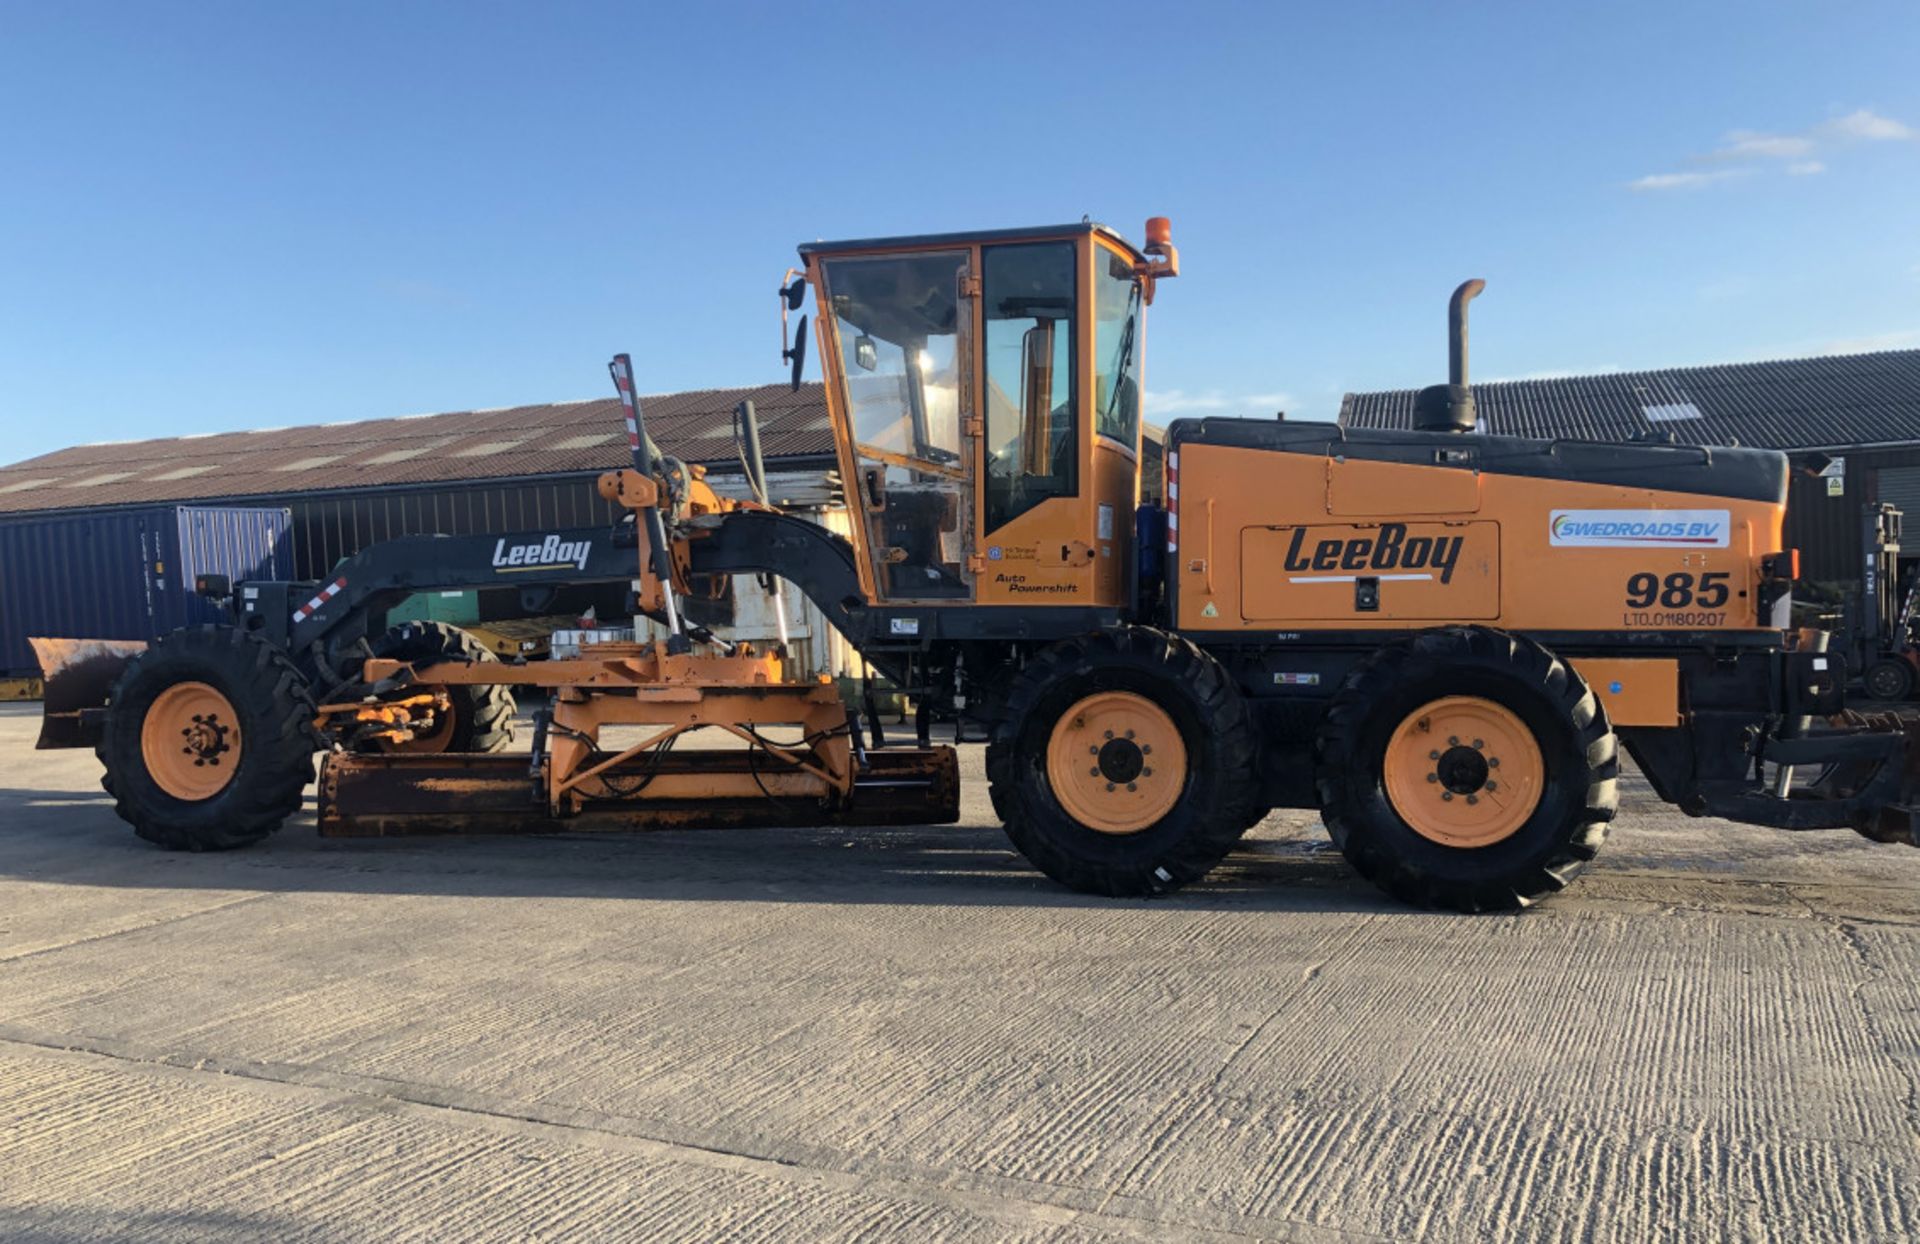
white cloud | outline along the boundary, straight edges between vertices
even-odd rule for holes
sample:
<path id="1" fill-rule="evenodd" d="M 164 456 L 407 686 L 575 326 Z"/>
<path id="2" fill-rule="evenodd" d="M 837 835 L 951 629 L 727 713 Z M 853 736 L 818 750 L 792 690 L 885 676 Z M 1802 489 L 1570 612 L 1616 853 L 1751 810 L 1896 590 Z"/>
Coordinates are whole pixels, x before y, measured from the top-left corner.
<path id="1" fill-rule="evenodd" d="M 1813 139 L 1799 135 L 1780 135 L 1735 129 L 1727 134 L 1723 146 L 1711 154 L 1712 159 L 1740 159 L 1753 157 L 1787 159 L 1809 155 L 1814 149 Z"/>
<path id="2" fill-rule="evenodd" d="M 1636 191 L 1683 190 L 1699 189 L 1717 182 L 1746 175 L 1751 170 L 1741 169 L 1720 169 L 1718 170 L 1653 174 L 1641 177 L 1629 183 L 1629 188 Z"/>
<path id="3" fill-rule="evenodd" d="M 1293 397 L 1286 393 L 1229 394 L 1217 389 L 1191 393 L 1177 388 L 1161 391 L 1149 391 L 1145 394 L 1144 411 L 1147 417 L 1158 420 L 1179 414 L 1198 414 L 1251 411 L 1261 415 L 1270 415 L 1277 411 L 1284 410 L 1294 403 Z"/>
<path id="4" fill-rule="evenodd" d="M 1820 352 L 1827 354 L 1854 354 L 1906 349 L 1920 347 L 1920 329 L 1873 334 L 1863 337 L 1837 340 L 1826 343 Z"/>
<path id="5" fill-rule="evenodd" d="M 1855 141 L 1897 141 L 1914 139 L 1920 136 L 1914 129 L 1896 120 L 1878 115 L 1869 109 L 1863 108 L 1825 123 L 1816 129 L 1823 134 Z"/>
<path id="6" fill-rule="evenodd" d="M 1695 170 L 1654 173 L 1626 183 L 1634 191 L 1691 190 L 1773 167 L 1791 176 L 1811 176 L 1826 172 L 1827 164 L 1818 157 L 1834 148 L 1868 142 L 1920 140 L 1920 132 L 1901 122 L 1863 108 L 1792 133 L 1777 133 L 1742 129 L 1730 130 L 1716 149 L 1688 158 Z"/>

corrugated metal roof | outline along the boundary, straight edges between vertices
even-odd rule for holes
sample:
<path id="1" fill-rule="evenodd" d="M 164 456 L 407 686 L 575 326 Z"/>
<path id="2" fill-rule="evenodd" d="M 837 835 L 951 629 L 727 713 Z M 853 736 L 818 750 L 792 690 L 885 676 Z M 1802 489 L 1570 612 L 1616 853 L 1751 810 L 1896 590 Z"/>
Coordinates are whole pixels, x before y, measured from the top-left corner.
<path id="1" fill-rule="evenodd" d="M 1622 440 L 1664 433 L 1685 444 L 1750 446 L 1785 450 L 1845 448 L 1886 444 L 1920 444 L 1920 349 L 1888 352 L 1472 385 L 1481 426 L 1490 433 L 1543 438 Z M 1410 428 L 1416 389 L 1346 395 L 1342 402 L 1339 423 L 1352 428 Z"/>
<path id="2" fill-rule="evenodd" d="M 304 493 L 599 471 L 630 463 L 617 398 L 595 400 L 74 447 L 0 468 L 0 513 L 211 499 L 280 498 Z M 761 425 L 763 452 L 771 464 L 832 456 L 834 445 L 821 385 L 811 382 L 795 392 L 783 384 L 658 395 L 642 398 L 649 432 L 664 451 L 690 462 L 727 466 L 736 463 L 732 411 L 743 398 L 753 400 Z"/>

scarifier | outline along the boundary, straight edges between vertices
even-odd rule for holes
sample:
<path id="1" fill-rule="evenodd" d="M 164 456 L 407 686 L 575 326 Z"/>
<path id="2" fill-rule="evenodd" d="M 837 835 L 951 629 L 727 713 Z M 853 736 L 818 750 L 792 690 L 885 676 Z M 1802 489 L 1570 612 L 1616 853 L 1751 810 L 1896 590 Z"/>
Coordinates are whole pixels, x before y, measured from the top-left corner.
<path id="1" fill-rule="evenodd" d="M 809 244 L 780 286 L 783 354 L 799 386 L 809 320 L 786 326 L 812 293 L 825 390 L 854 529 L 847 539 L 756 500 L 731 503 L 648 439 L 627 356 L 612 363 L 635 461 L 598 483 L 629 519 L 601 529 L 391 540 L 346 559 L 326 583 L 205 583 L 233 604 L 235 625 L 174 634 L 138 655 L 72 643 L 51 652 L 47 745 L 96 740 L 122 815 L 156 842 L 195 849 L 251 842 L 296 809 L 321 749 L 320 826 L 332 834 L 612 825 L 926 823 L 958 818 L 956 756 L 930 739 L 936 720 L 985 728 L 991 801 L 1017 847 L 1045 873 L 1074 888 L 1121 896 L 1166 891 L 1203 876 L 1273 807 L 1313 807 L 1357 870 L 1406 901 L 1472 910 L 1520 906 L 1561 888 L 1594 857 L 1615 814 L 1621 745 L 1661 797 L 1691 813 L 1795 830 L 1852 828 L 1877 841 L 1915 844 L 1920 745 L 1913 726 L 1845 711 L 1846 662 L 1820 632 L 1786 630 L 1796 553 L 1781 546 L 1788 465 L 1779 453 L 1733 448 L 1532 440 L 1485 434 L 1467 383 L 1467 281 L 1449 304 L 1449 380 L 1420 392 L 1410 432 L 1213 417 L 1172 422 L 1165 441 L 1164 500 L 1141 503 L 1141 382 L 1145 308 L 1180 265 L 1166 220 L 1155 217 L 1140 248 L 1100 224 Z M 667 637 L 540 664 L 502 664 L 449 628 L 374 634 L 382 609 L 418 590 L 626 581 Z M 848 711 L 831 685 L 788 676 L 781 645 L 759 652 L 688 621 L 685 600 L 722 594 L 736 575 L 775 576 L 802 593 L 917 706 L 915 747 L 888 746 L 876 718 Z M 529 753 L 501 753 L 506 689 L 546 692 Z M 740 427 L 749 480 L 765 479 L 750 409 Z M 85 656 L 82 686 L 54 701 L 65 652 Z M 732 745 L 693 752 L 675 745 L 704 729 Z M 602 742 L 606 726 L 640 727 L 637 741 Z"/>

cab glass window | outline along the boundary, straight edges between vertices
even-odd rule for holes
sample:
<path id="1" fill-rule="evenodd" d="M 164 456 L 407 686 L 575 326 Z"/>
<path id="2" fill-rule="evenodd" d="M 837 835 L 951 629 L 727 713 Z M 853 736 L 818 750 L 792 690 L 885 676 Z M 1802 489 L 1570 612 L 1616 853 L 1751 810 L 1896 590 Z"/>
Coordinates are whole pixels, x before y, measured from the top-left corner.
<path id="1" fill-rule="evenodd" d="M 983 251 L 983 295 L 985 307 L 985 528 L 995 530 L 1049 498 L 1074 495 L 1077 487 L 1075 420 L 1075 248 L 1071 241 L 989 247 Z"/>
<path id="2" fill-rule="evenodd" d="M 1127 260 L 1103 248 L 1095 248 L 1095 428 L 1098 435 L 1118 441 L 1131 450 L 1136 449 L 1139 418 L 1138 384 L 1142 311 L 1140 284 Z"/>
<path id="3" fill-rule="evenodd" d="M 961 444 L 958 363 L 958 280 L 967 260 L 964 251 L 937 254 L 828 261 L 825 266 L 841 354 L 846 400 L 856 444 L 883 457 L 899 457 L 951 466 L 959 464 Z"/>

